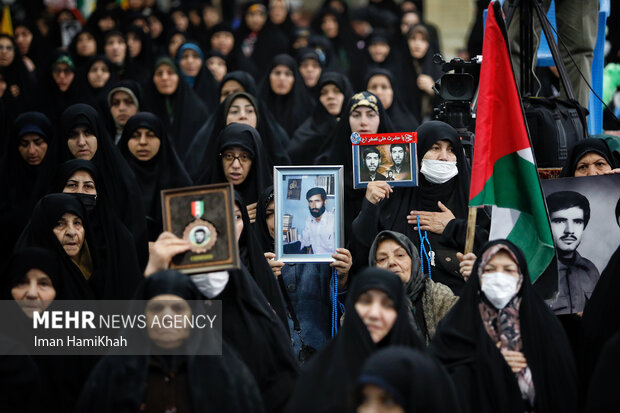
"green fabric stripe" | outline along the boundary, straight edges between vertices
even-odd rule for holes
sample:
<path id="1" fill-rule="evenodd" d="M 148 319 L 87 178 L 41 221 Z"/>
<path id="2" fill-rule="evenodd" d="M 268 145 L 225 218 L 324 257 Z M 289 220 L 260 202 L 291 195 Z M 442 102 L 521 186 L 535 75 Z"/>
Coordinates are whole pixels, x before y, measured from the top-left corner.
<path id="1" fill-rule="evenodd" d="M 541 198 L 542 196 L 538 182 L 538 178 L 536 169 L 533 164 L 519 156 L 517 153 L 512 153 L 501 158 L 495 163 L 491 177 L 486 182 L 482 191 L 474 198 L 470 202 L 470 206 L 495 205 L 502 207 L 515 209 L 521 211 L 529 211 L 527 200 L 522 195 L 530 192 L 535 188 Z"/>
<path id="2" fill-rule="evenodd" d="M 540 186 L 536 169 L 532 163 L 522 158 L 515 152 L 499 159 L 494 165 L 493 174 L 487 181 L 481 193 L 470 201 L 470 206 L 493 205 L 504 208 L 510 208 L 520 211 L 521 215 L 517 221 L 508 238 L 521 248 L 526 256 L 532 281 L 538 279 L 553 257 L 553 240 L 542 192 Z"/>
<path id="3" fill-rule="evenodd" d="M 509 240 L 521 248 L 525 256 L 530 274 L 530 278 L 533 284 L 537 280 L 547 267 L 551 261 L 555 253 L 553 243 L 550 244 L 542 242 L 537 234 L 534 220 L 532 216 L 522 212 L 515 225 L 507 238 Z"/>

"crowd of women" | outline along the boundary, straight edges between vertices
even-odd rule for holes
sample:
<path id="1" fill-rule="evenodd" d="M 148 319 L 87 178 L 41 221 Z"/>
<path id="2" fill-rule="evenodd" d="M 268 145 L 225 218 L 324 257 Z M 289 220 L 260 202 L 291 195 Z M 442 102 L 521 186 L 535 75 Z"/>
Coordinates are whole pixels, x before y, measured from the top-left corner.
<path id="1" fill-rule="evenodd" d="M 15 330 L 30 326 L 33 309 L 44 309 L 56 300 L 155 300 L 172 296 L 193 313 L 204 312 L 203 300 L 221 300 L 224 318 L 222 356 L 196 356 L 191 350 L 206 343 L 197 331 L 174 343 L 151 339 L 165 354 L 138 356 L 0 356 L 0 409 L 9 412 L 207 412 L 596 412 L 617 410 L 619 335 L 620 249 L 614 254 L 570 336 L 533 287 L 523 253 L 508 240 L 489 241 L 490 211 L 479 209 L 473 253 L 464 255 L 471 165 L 455 128 L 430 118 L 437 101 L 432 86 L 441 73 L 431 60 L 439 48 L 439 30 L 423 21 L 423 1 L 371 0 L 367 7 L 351 10 L 343 0 L 325 0 L 307 28 L 295 25 L 288 0 L 248 1 L 236 10 L 232 1 L 176 7 L 165 13 L 151 0 L 130 0 L 124 9 L 103 0 L 86 20 L 76 9 L 54 10 L 35 0 L 15 12 L 14 35 L 0 34 L 0 243 L 0 295 L 23 308 L 25 317 L 16 317 Z M 344 165 L 345 245 L 335 250 L 332 263 L 284 263 L 275 260 L 273 165 Z M 241 269 L 188 276 L 168 269 L 172 257 L 189 249 L 189 242 L 163 230 L 160 190 L 226 182 L 235 188 L 234 217 Z M 394 188 L 384 181 L 369 182 L 367 189 L 353 189 L 350 133 L 378 133 L 417 130 L 419 186 Z M 618 172 L 620 158 L 603 139 L 590 138 L 573 148 L 561 175 L 579 176 Z"/>

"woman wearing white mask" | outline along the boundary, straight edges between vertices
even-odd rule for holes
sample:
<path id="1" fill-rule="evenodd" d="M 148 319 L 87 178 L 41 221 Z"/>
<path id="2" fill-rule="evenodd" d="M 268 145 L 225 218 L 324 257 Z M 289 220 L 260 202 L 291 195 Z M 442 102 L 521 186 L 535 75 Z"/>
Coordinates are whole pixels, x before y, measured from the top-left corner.
<path id="1" fill-rule="evenodd" d="M 420 252 L 423 262 L 424 273 L 435 281 L 447 285 L 458 296 L 466 280 L 459 272 L 459 259 L 456 252 L 464 250 L 467 219 L 470 172 L 458 134 L 450 125 L 439 121 L 429 121 L 419 127 L 417 148 L 419 172 L 419 186 L 410 188 L 391 188 L 387 182 L 376 181 L 369 183 L 360 213 L 353 223 L 354 242 L 357 255 L 367 256 L 368 250 L 377 233 L 383 230 L 390 230 L 402 233 L 412 240 Z M 482 246 L 487 239 L 489 234 L 483 227 L 489 223 L 488 217 L 481 208 L 476 233 L 475 246 Z"/>
<path id="2" fill-rule="evenodd" d="M 431 352 L 444 364 L 453 380 L 463 412 L 519 412 L 576 412 L 578 408 L 577 375 L 571 349 L 561 324 L 542 300 L 533 290 L 524 256 L 520 249 L 507 240 L 496 240 L 485 245 L 482 249 L 460 299 L 441 322 L 431 344 Z"/>

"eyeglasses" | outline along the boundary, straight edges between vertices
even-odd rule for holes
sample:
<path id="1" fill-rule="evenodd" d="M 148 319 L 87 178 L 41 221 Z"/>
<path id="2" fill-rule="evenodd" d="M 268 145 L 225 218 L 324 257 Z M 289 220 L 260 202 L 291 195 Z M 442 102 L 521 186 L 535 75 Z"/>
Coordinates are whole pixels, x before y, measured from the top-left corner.
<path id="1" fill-rule="evenodd" d="M 11 45 L 0 45 L 0 51 L 6 50 L 9 51 L 13 51 L 14 49 L 15 48 Z"/>
<path id="2" fill-rule="evenodd" d="M 230 152 L 220 153 L 221 158 L 227 162 L 230 163 L 234 162 L 234 160 L 238 160 L 241 164 L 246 164 L 252 161 L 252 157 L 249 154 L 245 153 L 241 153 L 240 155 L 236 155 L 235 153 Z"/>

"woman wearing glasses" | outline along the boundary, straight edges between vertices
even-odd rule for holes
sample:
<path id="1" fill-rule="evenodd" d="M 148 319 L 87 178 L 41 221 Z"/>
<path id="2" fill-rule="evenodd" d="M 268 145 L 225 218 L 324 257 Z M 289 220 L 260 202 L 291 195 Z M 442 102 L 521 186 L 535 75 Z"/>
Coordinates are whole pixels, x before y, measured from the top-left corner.
<path id="1" fill-rule="evenodd" d="M 256 203 L 260 194 L 272 183 L 272 169 L 273 165 L 265 152 L 261 137 L 256 129 L 248 125 L 240 123 L 230 123 L 219 134 L 217 140 L 217 147 L 218 159 L 214 162 L 206 163 L 204 172 L 195 184 L 208 184 L 222 182 L 229 182 L 233 184 L 235 189 L 241 194 L 246 204 L 251 223 L 256 220 Z"/>

